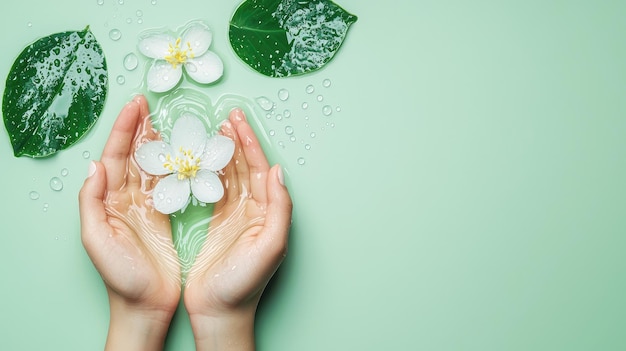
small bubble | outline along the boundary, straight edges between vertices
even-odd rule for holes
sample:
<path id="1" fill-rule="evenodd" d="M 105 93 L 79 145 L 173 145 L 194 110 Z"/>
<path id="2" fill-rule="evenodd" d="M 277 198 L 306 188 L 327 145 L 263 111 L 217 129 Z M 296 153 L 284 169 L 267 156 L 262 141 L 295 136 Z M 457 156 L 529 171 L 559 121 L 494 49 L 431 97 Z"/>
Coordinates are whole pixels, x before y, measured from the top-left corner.
<path id="1" fill-rule="evenodd" d="M 28 22 L 27 25 L 28 27 L 32 27 L 33 26 L 32 22 Z"/>
<path id="2" fill-rule="evenodd" d="M 36 191 L 31 191 L 29 194 L 29 198 L 32 200 L 36 200 L 40 198 L 40 194 Z"/>
<path id="3" fill-rule="evenodd" d="M 122 35 L 121 31 L 118 29 L 111 29 L 109 33 L 109 38 L 115 41 L 116 41 L 120 39 Z"/>
<path id="4" fill-rule="evenodd" d="M 82 156 L 85 160 L 86 159 L 90 158 L 90 152 L 88 151 L 84 151 L 82 154 Z"/>
<path id="5" fill-rule="evenodd" d="M 318 95 L 317 97 L 317 101 L 320 102 L 322 102 L 324 99 L 322 95 Z"/>
<path id="6" fill-rule="evenodd" d="M 138 64 L 138 57 L 133 53 L 129 53 L 124 57 L 123 64 L 125 69 L 129 71 L 132 71 L 137 68 Z"/>
<path id="7" fill-rule="evenodd" d="M 122 75 L 118 75 L 116 79 L 117 83 L 120 85 L 126 84 L 125 83 L 125 77 Z"/>
<path id="8" fill-rule="evenodd" d="M 157 0 L 151 0 L 151 4 L 154 5 L 158 4 L 157 3 Z"/>
<path id="9" fill-rule="evenodd" d="M 143 16 L 143 12 L 141 10 L 137 10 L 136 12 L 136 16 L 138 17 L 142 17 Z"/>
<path id="10" fill-rule="evenodd" d="M 332 113 L 332 107 L 328 105 L 325 105 L 322 109 L 322 113 L 326 116 L 330 116 Z"/>
<path id="11" fill-rule="evenodd" d="M 140 17 L 137 21 L 138 24 L 143 24 L 143 19 L 141 18 Z M 200 63 L 202 63 L 201 61 Z"/>
<path id="12" fill-rule="evenodd" d="M 122 5 L 124 4 L 124 0 L 118 0 L 118 2 L 121 6 Z"/>
<path id="13" fill-rule="evenodd" d="M 270 111 L 275 108 L 275 103 L 268 99 L 267 97 L 262 96 L 255 99 L 255 100 L 260 107 L 264 110 L 266 111 Z"/>
<path id="14" fill-rule="evenodd" d="M 52 177 L 50 180 L 50 188 L 55 191 L 61 191 L 63 188 L 63 183 L 60 178 L 56 177 Z"/>
<path id="15" fill-rule="evenodd" d="M 311 94 L 315 91 L 315 89 L 313 85 L 308 85 L 305 89 L 306 93 Z"/>
<path id="16" fill-rule="evenodd" d="M 43 212 L 47 212 L 49 208 L 49 204 L 48 203 L 44 203 L 43 206 Z"/>
<path id="17" fill-rule="evenodd" d="M 126 20 L 127 25 L 128 24 L 131 24 L 132 22 L 132 18 L 128 17 Z"/>
<path id="18" fill-rule="evenodd" d="M 279 121 L 280 121 L 284 118 L 283 117 L 281 114 L 277 114 L 276 116 L 276 120 Z"/>
<path id="19" fill-rule="evenodd" d="M 272 118 L 272 114 L 271 113 L 267 113 L 266 116 L 267 119 L 271 119 Z"/>
<path id="20" fill-rule="evenodd" d="M 186 70 L 191 73 L 193 73 L 197 72 L 198 69 L 196 65 L 192 62 L 187 62 L 185 66 Z"/>
<path id="21" fill-rule="evenodd" d="M 302 105 L 302 109 L 305 110 L 308 108 L 308 104 L 307 102 L 303 102 Z"/>
<path id="22" fill-rule="evenodd" d="M 299 157 L 297 160 L 297 163 L 300 165 L 304 165 L 306 161 L 305 160 L 303 157 Z"/>
<path id="23" fill-rule="evenodd" d="M 290 118 L 291 116 L 291 111 L 289 110 L 284 110 L 283 115 L 286 118 Z"/>
<path id="24" fill-rule="evenodd" d="M 68 176 L 69 174 L 69 170 L 67 168 L 63 168 L 61 171 L 61 175 L 64 177 Z"/>
<path id="25" fill-rule="evenodd" d="M 279 147 L 284 148 L 285 148 L 285 146 L 283 142 L 281 141 L 279 141 L 278 144 Z"/>
<path id="26" fill-rule="evenodd" d="M 316 137 L 316 133 L 315 132 L 311 132 L 310 135 L 311 138 L 315 138 Z"/>
<path id="27" fill-rule="evenodd" d="M 291 135 L 290 137 L 290 141 L 292 142 L 296 142 L 296 140 L 297 140 L 295 136 Z"/>
<path id="28" fill-rule="evenodd" d="M 309 144 L 307 144 L 304 146 L 306 150 L 310 150 L 311 149 L 311 145 Z"/>
<path id="29" fill-rule="evenodd" d="M 280 89 L 278 92 L 278 97 L 281 101 L 285 101 L 288 100 L 289 96 L 289 94 L 288 90 L 284 89 Z"/>
<path id="30" fill-rule="evenodd" d="M 336 109 L 337 112 L 341 112 L 341 107 L 337 106 Z"/>
<path id="31" fill-rule="evenodd" d="M 269 133 L 270 136 L 275 136 L 276 133 L 275 130 L 270 130 Z"/>
<path id="32" fill-rule="evenodd" d="M 294 128 L 291 126 L 286 126 L 285 129 L 285 133 L 288 135 L 292 135 L 294 132 Z"/>
<path id="33" fill-rule="evenodd" d="M 330 87 L 331 85 L 331 80 L 329 79 L 324 79 L 322 83 L 322 85 L 326 88 Z"/>
<path id="34" fill-rule="evenodd" d="M 97 0 L 97 5 L 102 6 L 104 4 L 104 0 Z"/>

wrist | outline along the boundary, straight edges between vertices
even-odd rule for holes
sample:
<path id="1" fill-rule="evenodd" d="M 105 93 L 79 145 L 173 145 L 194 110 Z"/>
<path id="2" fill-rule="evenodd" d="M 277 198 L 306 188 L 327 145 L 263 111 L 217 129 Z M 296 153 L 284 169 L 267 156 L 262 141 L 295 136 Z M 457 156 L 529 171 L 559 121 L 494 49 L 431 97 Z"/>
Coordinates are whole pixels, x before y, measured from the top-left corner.
<path id="1" fill-rule="evenodd" d="M 251 351 L 255 350 L 254 335 L 254 325 L 256 308 L 236 311 L 215 313 L 190 314 L 190 321 L 194 336 L 197 351 L 212 351 L 216 350 L 225 351 Z"/>
<path id="2" fill-rule="evenodd" d="M 163 346 L 175 309 L 171 311 L 162 309 L 149 308 L 135 304 L 131 304 L 116 296 L 110 296 L 109 300 L 110 304 L 110 321 L 105 350 L 161 350 Z"/>

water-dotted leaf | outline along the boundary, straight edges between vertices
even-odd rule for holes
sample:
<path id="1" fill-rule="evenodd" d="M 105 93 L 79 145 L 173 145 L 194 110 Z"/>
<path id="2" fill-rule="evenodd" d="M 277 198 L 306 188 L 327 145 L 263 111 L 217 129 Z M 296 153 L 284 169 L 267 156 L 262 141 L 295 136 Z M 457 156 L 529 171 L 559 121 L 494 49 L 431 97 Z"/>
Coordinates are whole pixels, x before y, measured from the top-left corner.
<path id="1" fill-rule="evenodd" d="M 230 23 L 229 37 L 232 48 L 241 59 L 256 71 L 271 77 L 281 77 L 305 74 L 318 70 L 327 64 L 338 51 L 346 36 L 350 25 L 356 21 L 357 17 L 349 13 L 331 1 L 324 0 L 247 0 L 238 7 L 233 16 Z"/>
<path id="2" fill-rule="evenodd" d="M 12 144 L 15 156 L 45 157 L 70 146 L 80 139 L 94 124 L 102 111 L 108 88 L 108 77 L 105 57 L 99 44 L 88 27 L 82 31 L 71 31 L 58 33 L 42 38 L 25 48 L 15 61 L 7 78 L 2 107 L 4 122 Z"/>

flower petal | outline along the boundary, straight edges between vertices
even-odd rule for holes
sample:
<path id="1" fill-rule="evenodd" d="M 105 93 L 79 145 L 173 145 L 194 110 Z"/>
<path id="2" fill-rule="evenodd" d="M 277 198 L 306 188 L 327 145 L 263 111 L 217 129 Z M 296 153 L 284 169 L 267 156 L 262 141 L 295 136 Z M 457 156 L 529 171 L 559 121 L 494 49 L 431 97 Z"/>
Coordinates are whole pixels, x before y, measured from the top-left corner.
<path id="1" fill-rule="evenodd" d="M 138 46 L 139 51 L 144 55 L 150 58 L 159 59 L 164 59 L 169 53 L 169 45 L 175 43 L 176 39 L 170 35 L 166 34 L 153 34 L 140 39 Z"/>
<path id="2" fill-rule="evenodd" d="M 207 51 L 204 55 L 190 59 L 185 64 L 186 71 L 191 78 L 197 82 L 203 84 L 209 84 L 219 79 L 223 74 L 224 67 L 222 61 L 217 54 L 211 51 Z"/>
<path id="3" fill-rule="evenodd" d="M 156 185 L 153 192 L 154 207 L 160 212 L 166 214 L 170 214 L 184 208 L 190 202 L 190 189 L 189 180 L 179 180 L 176 174 L 172 174 L 160 180 Z"/>
<path id="4" fill-rule="evenodd" d="M 191 181 L 191 190 L 193 194 L 199 201 L 207 203 L 214 203 L 220 200 L 224 194 L 224 188 L 218 176 L 213 172 L 206 170 L 200 170 Z"/>
<path id="5" fill-rule="evenodd" d="M 165 159 L 167 155 L 172 155 L 173 151 L 169 144 L 162 141 L 152 141 L 141 145 L 137 150 L 135 154 L 135 158 L 139 166 L 146 172 L 153 175 L 163 175 L 172 173 L 172 171 L 164 167 Z"/>
<path id="6" fill-rule="evenodd" d="M 186 31 L 183 36 L 182 40 L 183 46 L 180 48 L 184 50 L 189 46 L 192 50 L 191 53 L 196 57 L 202 56 L 208 49 L 212 41 L 212 33 L 209 28 L 203 25 L 199 24 L 195 24 Z"/>
<path id="7" fill-rule="evenodd" d="M 198 157 L 201 155 L 204 150 L 207 139 L 206 129 L 201 120 L 191 113 L 183 113 L 174 123 L 170 138 L 171 145 L 175 152 L 179 152 L 180 148 L 192 150 L 194 155 Z"/>
<path id="8" fill-rule="evenodd" d="M 200 162 L 200 168 L 209 170 L 210 171 L 218 171 L 225 167 L 231 159 L 234 153 L 235 145 L 234 141 L 225 136 L 217 134 L 211 137 L 207 140 L 203 156 Z"/>
<path id="9" fill-rule="evenodd" d="M 161 60 L 156 60 L 150 68 L 148 72 L 147 78 L 148 90 L 158 93 L 169 91 L 179 82 L 182 76 L 182 70 L 181 66 L 174 67 L 173 65 Z"/>

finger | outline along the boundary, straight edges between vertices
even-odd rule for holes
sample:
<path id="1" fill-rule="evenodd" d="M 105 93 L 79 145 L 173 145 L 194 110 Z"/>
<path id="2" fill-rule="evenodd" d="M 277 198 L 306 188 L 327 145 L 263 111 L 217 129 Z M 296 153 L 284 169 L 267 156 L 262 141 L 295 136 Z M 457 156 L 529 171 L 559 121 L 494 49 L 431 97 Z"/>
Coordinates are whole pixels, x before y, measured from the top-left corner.
<path id="1" fill-rule="evenodd" d="M 139 119 L 136 126 L 134 137 L 129 154 L 131 161 L 129 165 L 129 173 L 127 181 L 129 185 L 138 186 L 141 184 L 144 191 L 149 191 L 153 189 L 158 179 L 158 177 L 150 175 L 140 169 L 134 157 L 137 149 L 143 144 L 150 141 L 160 140 L 160 135 L 153 127 L 150 115 L 147 99 L 142 95 L 138 95 L 132 101 L 138 105 Z"/>
<path id="2" fill-rule="evenodd" d="M 291 220 L 293 204 L 287 189 L 284 184 L 284 176 L 280 165 L 275 165 L 269 170 L 267 180 L 267 188 L 268 200 L 267 213 L 263 230 L 260 236 L 260 242 L 261 248 L 269 257 L 273 257 L 276 261 L 276 263 L 280 263 L 285 256 L 287 251 L 289 231 L 291 224 Z"/>
<path id="3" fill-rule="evenodd" d="M 225 201 L 230 202 L 238 198 L 239 198 L 241 188 L 239 183 L 235 157 L 231 160 L 223 170 L 223 176 L 221 177 L 224 183 L 225 193 Z M 221 126 L 221 134 L 229 138 L 235 142 L 235 154 L 239 153 L 241 149 L 233 126 L 230 121 L 226 121 Z"/>
<path id="4" fill-rule="evenodd" d="M 267 174 L 270 168 L 266 157 L 256 135 L 246 120 L 245 115 L 241 109 L 236 109 L 231 112 L 232 119 L 234 120 L 235 129 L 240 141 L 247 165 L 247 169 L 250 189 L 255 200 L 263 203 L 267 203 Z M 240 177 L 244 176 L 240 172 Z"/>
<path id="5" fill-rule="evenodd" d="M 101 233 L 108 231 L 107 217 L 104 204 L 104 199 L 106 188 L 106 171 L 101 162 L 91 161 L 89 168 L 89 174 L 82 187 L 79 193 L 79 208 L 81 227 L 81 237 L 84 245 L 88 253 L 91 253 L 93 247 L 99 247 L 99 242 L 98 238 L 102 237 Z"/>
<path id="6" fill-rule="evenodd" d="M 118 190 L 125 184 L 129 156 L 131 149 L 132 142 L 134 138 L 137 124 L 140 116 L 139 113 L 140 109 L 138 103 L 130 102 L 124 106 L 115 122 L 102 154 L 101 161 L 107 171 L 107 190 Z"/>

